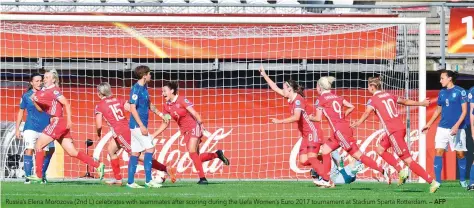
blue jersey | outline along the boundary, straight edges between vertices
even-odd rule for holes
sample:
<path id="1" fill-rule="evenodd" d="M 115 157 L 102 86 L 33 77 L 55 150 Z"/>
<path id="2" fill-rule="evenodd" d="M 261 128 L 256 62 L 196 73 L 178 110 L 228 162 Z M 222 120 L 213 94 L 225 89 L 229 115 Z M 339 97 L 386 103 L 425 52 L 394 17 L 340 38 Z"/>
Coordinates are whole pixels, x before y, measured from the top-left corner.
<path id="1" fill-rule="evenodd" d="M 468 92 L 468 103 L 469 101 L 467 108 L 467 113 L 465 121 L 467 127 L 469 127 L 470 122 L 471 123 L 470 119 L 470 115 L 473 114 L 474 114 L 474 111 L 470 111 L 471 107 L 470 108 L 470 104 L 474 104 L 474 86 L 470 88 Z"/>
<path id="2" fill-rule="evenodd" d="M 129 104 L 134 104 L 136 105 L 136 109 L 140 118 L 142 122 L 145 127 L 148 127 L 148 114 L 150 102 L 149 98 L 149 94 L 147 89 L 147 85 L 143 86 L 137 83 L 133 85 L 130 94 Z M 130 129 L 139 128 L 138 124 L 133 116 L 132 115 L 129 124 Z"/>
<path id="3" fill-rule="evenodd" d="M 50 116 L 47 113 L 43 112 L 39 112 L 34 105 L 32 100 L 30 98 L 33 93 L 34 93 L 33 90 L 29 90 L 24 94 L 23 95 L 20 102 L 20 109 L 26 109 L 27 112 L 27 116 L 25 124 L 23 130 L 32 130 L 38 132 L 42 132 L 47 125 L 49 125 Z"/>
<path id="4" fill-rule="evenodd" d="M 462 113 L 462 104 L 467 103 L 467 95 L 466 91 L 462 88 L 458 86 L 454 86 L 454 87 L 450 89 L 444 88 L 439 93 L 437 104 L 442 107 L 440 124 L 438 126 L 442 128 L 451 129 L 459 119 Z M 458 129 L 464 128 L 465 124 L 464 119 Z"/>

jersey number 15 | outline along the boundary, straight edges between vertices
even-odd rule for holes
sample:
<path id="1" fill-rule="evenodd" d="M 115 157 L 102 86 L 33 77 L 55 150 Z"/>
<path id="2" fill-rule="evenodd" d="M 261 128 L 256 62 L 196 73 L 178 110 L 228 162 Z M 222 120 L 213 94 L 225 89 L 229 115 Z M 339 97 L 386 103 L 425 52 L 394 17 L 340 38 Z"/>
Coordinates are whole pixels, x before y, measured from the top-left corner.
<path id="1" fill-rule="evenodd" d="M 125 118 L 121 109 L 120 109 L 117 107 L 121 104 L 119 103 L 115 103 L 117 104 L 109 105 L 109 107 L 113 113 L 115 118 L 117 121 L 121 120 Z"/>

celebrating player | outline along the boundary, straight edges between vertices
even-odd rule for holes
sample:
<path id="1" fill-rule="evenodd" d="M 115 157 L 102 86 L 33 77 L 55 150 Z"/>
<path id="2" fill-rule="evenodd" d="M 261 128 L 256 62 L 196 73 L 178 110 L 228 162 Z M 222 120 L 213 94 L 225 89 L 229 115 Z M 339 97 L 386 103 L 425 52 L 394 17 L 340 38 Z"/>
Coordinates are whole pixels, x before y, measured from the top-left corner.
<path id="1" fill-rule="evenodd" d="M 297 122 L 299 131 L 301 132 L 303 138 L 301 144 L 299 152 L 299 162 L 304 166 L 311 166 L 315 171 L 319 173 L 323 172 L 323 167 L 321 163 L 317 158 L 322 141 L 319 135 L 321 131 L 318 126 L 313 124 L 309 118 L 310 112 L 307 111 L 310 107 L 304 98 L 303 87 L 293 80 L 286 81 L 283 85 L 283 90 L 276 85 L 266 73 L 263 67 L 260 67 L 259 71 L 273 91 L 288 99 L 289 105 L 292 114 L 292 116 L 281 120 L 273 118 L 272 122 L 277 124 L 282 123 L 290 123 Z M 323 176 L 322 177 L 329 181 L 329 175 Z"/>
<path id="2" fill-rule="evenodd" d="M 124 114 L 125 110 L 130 108 L 130 104 L 123 100 L 112 97 L 111 86 L 106 82 L 105 82 L 98 85 L 98 95 L 101 100 L 95 108 L 96 116 L 96 125 L 98 138 L 101 138 L 102 122 L 103 117 L 113 130 L 115 135 L 114 140 L 109 143 L 108 149 L 108 153 L 111 159 L 112 168 L 114 175 L 114 179 L 105 183 L 111 185 L 122 185 L 122 177 L 120 173 L 119 158 L 117 154 L 120 148 L 122 148 L 131 155 L 136 156 L 140 156 L 138 160 L 143 161 L 145 155 L 139 153 L 143 150 L 141 149 L 134 149 L 135 145 L 131 145 L 131 132 L 128 126 L 128 122 Z M 167 167 L 155 160 L 152 160 L 152 167 L 155 169 L 166 172 L 170 176 L 173 184 L 176 180 L 173 169 L 167 170 Z M 135 172 L 129 172 L 129 182 L 126 186 L 133 188 L 144 188 L 134 182 L 134 176 Z M 129 163 L 128 171 L 132 170 L 131 163 Z"/>
<path id="3" fill-rule="evenodd" d="M 149 135 L 148 126 L 149 110 L 162 118 L 165 123 L 169 123 L 169 120 L 165 118 L 161 112 L 157 111 L 156 107 L 150 102 L 150 98 L 147 87 L 147 83 L 151 81 L 150 67 L 144 65 L 135 67 L 135 75 L 137 76 L 138 80 L 133 86 L 130 93 L 130 97 L 129 101 L 130 105 L 130 111 L 132 115 L 129 123 L 129 127 L 131 130 L 133 142 L 132 143 L 132 152 L 144 152 L 143 160 L 145 175 L 145 186 L 151 188 L 158 188 L 162 185 L 152 179 L 152 157 L 155 150 L 153 142 L 153 138 Z M 129 177 L 128 186 L 132 188 L 137 188 L 132 186 L 129 184 L 134 184 L 134 179 L 130 178 L 135 174 L 139 157 L 133 154 L 130 158 L 129 165 L 131 167 L 129 170 Z M 161 169 L 166 169 L 166 167 L 162 167 Z"/>
<path id="4" fill-rule="evenodd" d="M 42 166 L 44 159 L 44 155 L 43 148 L 47 145 L 55 140 L 59 142 L 65 151 L 72 157 L 74 157 L 91 166 L 96 168 L 99 174 L 100 179 L 102 179 L 104 174 L 104 164 L 96 162 L 89 156 L 81 151 L 75 149 L 70 133 L 70 129 L 72 125 L 71 115 L 71 107 L 65 96 L 60 92 L 59 83 L 59 77 L 57 71 L 53 69 L 46 72 L 44 76 L 44 87 L 32 95 L 33 103 L 38 110 L 47 112 L 51 116 L 50 123 L 43 131 L 36 143 L 35 148 L 36 156 L 35 160 L 36 164 L 36 174 L 27 178 L 33 181 L 41 181 L 43 176 Z M 66 118 L 63 114 L 63 108 L 66 108 Z"/>
<path id="5" fill-rule="evenodd" d="M 470 117 L 469 118 L 467 123 L 469 124 L 467 128 L 470 128 L 472 137 L 474 140 L 474 86 L 469 89 L 468 98 L 469 103 L 470 103 L 468 107 L 469 111 L 469 116 L 466 117 Z M 472 166 L 471 164 L 470 175 L 470 184 L 467 188 L 468 191 L 474 191 L 474 160 Z"/>
<path id="6" fill-rule="evenodd" d="M 41 133 L 44 129 L 49 123 L 50 118 L 48 114 L 43 112 L 38 111 L 30 98 L 32 94 L 33 94 L 41 89 L 42 81 L 42 77 L 39 73 L 34 73 L 30 78 L 29 87 L 27 91 L 23 95 L 20 102 L 20 109 L 18 112 L 16 124 L 16 139 L 24 139 L 25 149 L 24 160 L 24 164 L 25 176 L 27 177 L 31 175 L 32 168 L 33 164 L 33 154 L 36 141 Z M 45 174 L 49 165 L 52 156 L 55 150 L 54 142 L 50 142 L 48 146 L 43 149 L 47 153 L 43 162 L 42 182 L 45 183 L 47 182 Z M 24 125 L 23 132 L 23 136 L 21 136 L 20 129 L 20 124 L 21 124 L 25 109 L 26 109 L 27 113 L 26 121 Z M 29 184 L 30 182 L 28 178 L 25 179 L 25 184 Z"/>
<path id="7" fill-rule="evenodd" d="M 218 158 L 226 165 L 229 165 L 229 160 L 224 155 L 222 150 L 218 150 L 214 153 L 199 153 L 199 145 L 201 141 L 203 130 L 203 121 L 199 113 L 195 111 L 191 102 L 183 96 L 178 96 L 178 84 L 175 82 L 168 82 L 162 89 L 162 94 L 166 101 L 163 112 L 166 113 L 166 117 L 171 117 L 177 123 L 184 138 L 184 142 L 191 158 L 200 178 L 198 184 L 203 185 L 209 184 L 203 171 L 202 162 L 209 161 Z M 157 137 L 160 134 L 169 126 L 169 123 L 162 123 L 158 130 L 153 134 L 153 138 Z"/>
<path id="8" fill-rule="evenodd" d="M 460 181 L 461 187 L 467 187 L 467 184 L 465 180 L 466 168 L 466 159 L 463 152 L 467 151 L 466 144 L 465 124 L 464 119 L 467 113 L 467 94 L 465 90 L 458 86 L 454 85 L 456 78 L 456 73 L 448 70 L 441 70 L 440 78 L 440 82 L 443 88 L 439 93 L 437 102 L 438 106 L 428 123 L 423 127 L 423 131 L 428 130 L 441 113 L 441 119 L 438 125 L 435 138 L 435 144 L 436 154 L 434 162 L 436 181 L 441 182 L 442 161 L 443 155 L 449 144 L 450 148 L 456 152 L 458 162 Z"/>
<path id="9" fill-rule="evenodd" d="M 396 103 L 407 106 L 428 106 L 430 102 L 427 100 L 420 102 L 415 101 L 398 97 L 390 93 L 382 91 L 382 83 L 380 78 L 372 78 L 374 77 L 368 79 L 368 90 L 373 96 L 368 100 L 366 110 L 359 120 L 351 125 L 352 128 L 356 128 L 368 118 L 370 114 L 374 111 L 380 119 L 384 127 L 386 134 L 380 142 L 380 146 L 377 146 L 377 153 L 389 164 L 396 169 L 399 174 L 399 178 L 398 185 L 403 185 L 408 177 L 408 172 L 401 169 L 393 155 L 387 152 L 388 148 L 392 147 L 400 159 L 402 159 L 413 172 L 431 184 L 430 191 L 432 193 L 436 192 L 440 185 L 440 184 L 431 178 L 425 170 L 415 161 L 412 158 L 407 145 L 405 141 L 406 129 L 398 113 Z"/>
<path id="10" fill-rule="evenodd" d="M 375 161 L 362 153 L 357 145 L 356 141 L 353 137 L 353 133 L 349 123 L 345 118 L 347 116 L 354 110 L 354 106 L 343 98 L 330 92 L 332 82 L 336 79 L 333 77 L 321 77 L 317 83 L 317 91 L 320 96 L 316 101 L 316 115 L 314 119 L 316 121 L 321 121 L 323 112 L 333 130 L 333 135 L 323 146 L 322 155 L 323 153 L 324 174 L 322 174 L 323 179 L 317 185 L 325 187 L 333 187 L 334 183 L 323 177 L 328 174 L 331 167 L 331 158 L 330 153 L 341 146 L 347 152 L 353 157 L 369 167 L 378 171 L 383 174 L 387 183 L 391 183 L 388 170 L 384 170 L 382 167 L 377 165 Z M 348 109 L 344 112 L 343 110 L 343 106 Z"/>

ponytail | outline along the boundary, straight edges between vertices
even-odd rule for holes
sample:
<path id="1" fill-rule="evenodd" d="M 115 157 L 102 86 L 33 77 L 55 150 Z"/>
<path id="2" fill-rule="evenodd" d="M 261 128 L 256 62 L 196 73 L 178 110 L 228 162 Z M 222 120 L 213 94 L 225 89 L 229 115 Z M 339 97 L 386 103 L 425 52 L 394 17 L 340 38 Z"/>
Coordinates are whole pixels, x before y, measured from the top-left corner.
<path id="1" fill-rule="evenodd" d="M 304 92 L 304 87 L 300 85 L 294 80 L 288 80 L 286 83 L 288 86 L 292 88 L 294 92 L 295 92 L 303 97 L 305 97 Z"/>

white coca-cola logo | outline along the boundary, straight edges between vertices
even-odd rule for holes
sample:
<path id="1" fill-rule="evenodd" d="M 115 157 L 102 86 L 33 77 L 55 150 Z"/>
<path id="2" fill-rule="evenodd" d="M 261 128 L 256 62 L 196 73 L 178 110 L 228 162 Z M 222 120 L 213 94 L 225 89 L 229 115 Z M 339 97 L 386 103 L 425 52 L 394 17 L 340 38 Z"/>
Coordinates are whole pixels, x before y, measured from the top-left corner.
<path id="1" fill-rule="evenodd" d="M 155 152 L 154 156 L 158 155 L 157 160 L 161 163 L 170 165 L 177 168 L 177 172 L 181 173 L 187 170 L 188 168 L 193 167 L 193 172 L 197 172 L 193 165 L 188 152 L 182 152 L 178 149 L 171 149 L 172 145 L 178 140 L 179 146 L 185 148 L 184 138 L 181 135 L 180 130 L 167 139 L 164 138 L 160 139 L 154 139 L 153 142 L 157 147 L 157 151 Z M 208 139 L 201 145 L 200 152 L 213 152 L 217 150 L 216 147 L 220 141 L 227 137 L 232 131 L 232 129 L 225 133 L 223 128 L 219 128 L 213 133 L 205 131 L 203 133 Z M 214 173 L 222 169 L 223 163 L 219 160 L 213 160 L 202 163 L 204 172 L 209 173 Z M 113 132 L 108 132 L 99 142 L 94 150 L 93 157 L 97 160 L 109 139 L 113 137 Z M 129 155 L 122 148 L 118 153 L 124 161 L 129 161 Z M 159 171 L 154 171 L 153 174 L 155 177 L 164 175 L 164 173 Z M 137 171 L 144 170 L 143 165 L 137 165 Z M 106 173 L 112 171 L 111 169 L 106 169 Z M 127 168 L 127 166 L 125 165 L 120 168 Z M 110 161 L 108 154 L 106 159 Z"/>
<path id="2" fill-rule="evenodd" d="M 381 129 L 371 134 L 367 139 L 363 140 L 358 140 L 357 143 L 359 146 L 361 151 L 366 153 L 365 154 L 369 157 L 373 158 L 377 163 L 377 164 L 381 164 L 383 160 L 377 153 L 374 148 L 374 150 L 368 151 L 366 152 L 367 147 L 376 147 L 379 143 L 382 137 L 386 135 L 385 130 Z M 306 168 L 304 169 L 300 169 L 297 162 L 302 139 L 301 137 L 294 146 L 291 151 L 289 161 L 290 165 L 290 169 L 296 173 L 306 173 L 310 170 Z M 410 150 L 412 157 L 416 162 L 419 154 L 418 149 L 415 145 L 419 138 L 419 130 L 413 130 L 410 134 L 410 142 L 411 143 L 407 144 Z M 340 155 L 346 159 L 344 160 L 348 160 L 347 154 L 341 147 L 339 150 Z M 399 160 L 399 165 L 403 168 L 405 165 L 403 161 Z M 359 173 L 363 173 L 370 169 L 367 168 Z M 372 173 L 378 173 L 374 169 Z M 384 166 L 387 166 L 389 164 L 384 163 Z"/>

